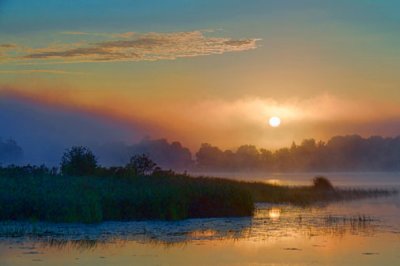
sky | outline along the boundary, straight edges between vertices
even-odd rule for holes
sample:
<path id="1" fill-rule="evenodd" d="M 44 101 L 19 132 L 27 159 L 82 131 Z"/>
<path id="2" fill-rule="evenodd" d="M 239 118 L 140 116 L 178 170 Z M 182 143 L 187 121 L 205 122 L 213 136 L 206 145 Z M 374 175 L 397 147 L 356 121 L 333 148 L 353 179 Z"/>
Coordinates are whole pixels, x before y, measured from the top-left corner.
<path id="1" fill-rule="evenodd" d="M 116 141 L 134 142 L 144 137 L 161 138 L 180 141 L 194 151 L 204 142 L 226 148 L 234 148 L 242 144 L 250 144 L 273 149 L 309 138 L 325 140 L 332 136 L 349 134 L 395 136 L 400 132 L 400 7 L 400 1 L 345 0 L 324 1 L 276 0 L 201 0 L 139 0 L 135 1 L 121 0 L 44 1 L 0 0 L 0 121 L 2 138 L 14 137 L 19 143 L 45 143 L 51 139 L 55 144 Z M 270 116 L 279 116 L 283 124 L 275 128 L 268 126 Z"/>

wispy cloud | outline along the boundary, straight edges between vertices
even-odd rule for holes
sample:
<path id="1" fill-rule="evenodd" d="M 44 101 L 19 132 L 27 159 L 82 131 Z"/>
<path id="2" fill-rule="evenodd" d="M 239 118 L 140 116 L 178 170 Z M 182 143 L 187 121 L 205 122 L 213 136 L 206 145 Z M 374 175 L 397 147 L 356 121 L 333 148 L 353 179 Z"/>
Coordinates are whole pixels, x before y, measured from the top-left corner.
<path id="1" fill-rule="evenodd" d="M 0 44 L 0 49 L 9 49 L 16 48 L 17 46 L 16 44 L 10 43 L 2 43 L 4 44 Z"/>
<path id="2" fill-rule="evenodd" d="M 135 36 L 135 32 L 114 33 L 96 33 L 90 32 L 72 31 L 67 31 L 65 32 L 61 32 L 61 34 L 68 35 L 78 35 L 95 36 L 100 37 L 119 38 L 129 38 L 133 37 L 134 34 Z"/>
<path id="3" fill-rule="evenodd" d="M 87 35 L 90 33 L 78 31 L 68 31 L 66 32 L 61 32 L 61 34 L 70 35 Z"/>
<path id="4" fill-rule="evenodd" d="M 237 52 L 255 49 L 259 40 L 254 38 L 240 39 L 235 39 L 223 37 L 209 37 L 205 35 L 203 31 L 190 31 L 191 32 L 155 33 L 137 34 L 132 32 L 113 34 L 112 39 L 108 38 L 95 42 L 90 42 L 83 40 L 77 43 L 66 44 L 58 44 L 58 47 L 51 46 L 38 48 L 26 48 L 25 52 L 11 53 L 4 53 L 8 58 L 4 61 L 47 62 L 58 63 L 73 62 L 101 62 L 124 61 L 145 61 L 172 60 L 180 58 L 201 56 L 219 54 L 230 52 Z M 85 36 L 92 33 L 78 32 L 67 32 L 64 34 L 72 34 Z"/>
<path id="5" fill-rule="evenodd" d="M 75 72 L 60 70 L 55 70 L 37 69 L 31 69 L 29 70 L 0 70 L 0 74 L 37 74 L 35 73 L 44 74 L 49 74 L 68 75 L 84 75 L 87 73 L 81 72 Z"/>

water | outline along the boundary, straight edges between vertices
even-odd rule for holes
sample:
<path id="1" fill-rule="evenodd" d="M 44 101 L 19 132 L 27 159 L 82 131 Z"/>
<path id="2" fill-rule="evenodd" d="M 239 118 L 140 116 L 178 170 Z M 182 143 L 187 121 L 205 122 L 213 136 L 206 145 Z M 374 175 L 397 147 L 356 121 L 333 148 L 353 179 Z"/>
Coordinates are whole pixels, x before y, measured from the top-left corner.
<path id="1" fill-rule="evenodd" d="M 210 176 L 228 178 L 239 180 L 256 181 L 279 185 L 298 186 L 310 185 L 313 177 L 318 176 L 324 176 L 329 178 L 335 186 L 340 187 L 380 187 L 378 188 L 387 187 L 400 187 L 400 172 L 367 172 L 363 173 L 357 172 L 336 172 L 326 173 L 322 172 L 302 173 L 242 173 L 238 172 L 234 173 L 226 172 L 211 172 L 204 175 Z M 197 177 L 205 174 L 197 173 L 190 173 Z"/>
<path id="2" fill-rule="evenodd" d="M 250 218 L 194 219 L 176 222 L 109 222 L 96 225 L 30 223 L 1 223 L 0 228 L 0 266 L 15 265 L 400 265 L 400 196 L 396 195 L 389 198 L 369 199 L 303 208 L 287 205 L 258 204 L 255 216 Z M 379 173 L 381 174 L 368 174 L 366 180 L 360 175 L 353 174 L 350 182 L 343 174 L 327 175 L 336 184 L 342 179 L 341 186 L 385 187 L 398 187 L 400 175 Z M 293 180 L 293 175 L 279 175 L 280 182 L 300 182 L 301 178 Z"/>

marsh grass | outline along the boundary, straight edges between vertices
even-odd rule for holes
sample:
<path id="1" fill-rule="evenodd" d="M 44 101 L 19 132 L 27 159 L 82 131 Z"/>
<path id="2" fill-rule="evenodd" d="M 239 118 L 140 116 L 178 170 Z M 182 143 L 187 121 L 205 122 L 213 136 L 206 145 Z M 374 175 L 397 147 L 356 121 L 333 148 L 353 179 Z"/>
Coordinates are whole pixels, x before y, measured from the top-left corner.
<path id="1" fill-rule="evenodd" d="M 46 175 L 48 176 L 0 177 L 0 220 L 21 220 L 63 222 L 79 222 L 90 223 L 108 220 L 142 220 L 146 219 L 177 220 L 190 218 L 234 216 L 248 216 L 252 215 L 254 208 L 253 200 L 250 192 L 239 186 L 237 182 L 219 179 L 201 178 L 193 178 L 181 175 L 176 175 L 167 177 L 153 176 L 127 178 L 109 177 L 79 177 Z"/>
<path id="2" fill-rule="evenodd" d="M 340 188 L 328 187 L 325 189 L 315 185 L 307 186 L 298 186 L 294 187 L 273 185 L 267 184 L 260 182 L 250 182 L 252 183 L 243 182 L 242 186 L 248 190 L 252 195 L 254 201 L 257 202 L 282 203 L 287 203 L 297 205 L 311 205 L 316 203 L 327 202 L 341 201 L 380 197 L 390 196 L 399 193 L 395 190 L 377 189 L 370 189 Z"/>
<path id="3" fill-rule="evenodd" d="M 323 201 L 349 200 L 370 197 L 387 196 L 397 192 L 384 190 L 320 189 L 314 186 L 300 187 L 292 187 L 278 186 L 257 182 L 250 182 L 236 181 L 218 178 L 198 177 L 194 178 L 189 176 L 170 173 L 166 175 L 140 176 L 131 177 L 71 176 L 65 176 L 54 174 L 0 176 L 0 220 L 46 221 L 55 222 L 72 222 L 95 223 L 105 221 L 153 220 L 178 220 L 190 218 L 250 216 L 254 213 L 254 202 L 287 203 L 299 205 L 307 205 Z"/>

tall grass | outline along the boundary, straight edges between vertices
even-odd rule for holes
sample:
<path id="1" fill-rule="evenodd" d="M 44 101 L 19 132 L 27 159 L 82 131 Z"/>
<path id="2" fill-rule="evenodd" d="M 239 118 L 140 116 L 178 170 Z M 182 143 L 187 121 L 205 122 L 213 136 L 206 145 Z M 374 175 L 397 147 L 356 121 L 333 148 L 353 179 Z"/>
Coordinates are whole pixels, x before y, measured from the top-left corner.
<path id="1" fill-rule="evenodd" d="M 323 201 L 349 200 L 370 197 L 387 196 L 397 192 L 384 190 L 322 189 L 316 186 L 294 187 L 276 186 L 258 182 L 243 182 L 217 178 L 199 177 L 195 178 L 184 175 L 170 174 L 138 177 L 66 176 L 54 174 L 23 174 L 17 173 L 12 175 L 0 175 L 0 220 L 21 220 L 63 222 L 77 222 L 92 223 L 110 220 L 142 220 L 147 219 L 176 220 L 191 218 L 239 216 L 252 216 L 254 209 L 254 202 L 287 203 L 305 205 Z"/>
<path id="2" fill-rule="evenodd" d="M 163 177 L 159 176 L 127 178 L 107 177 L 79 177 L 44 175 L 46 176 L 0 177 L 0 220 L 39 220 L 57 222 L 82 222 L 89 223 L 107 220 L 135 220 L 150 219 L 173 220 L 202 217 L 243 216 L 248 216 L 252 215 L 254 208 L 253 200 L 250 192 L 239 186 L 237 182 L 222 179 L 194 178 L 178 175 Z"/>
<path id="3" fill-rule="evenodd" d="M 314 185 L 310 186 L 299 186 L 293 187 L 272 185 L 259 182 L 250 182 L 252 183 L 242 182 L 242 187 L 249 190 L 255 202 L 286 203 L 297 205 L 309 205 L 322 202 L 342 201 L 369 198 L 390 196 L 399 193 L 395 190 L 377 189 L 353 189 L 335 188 L 331 187 L 323 188 Z"/>

